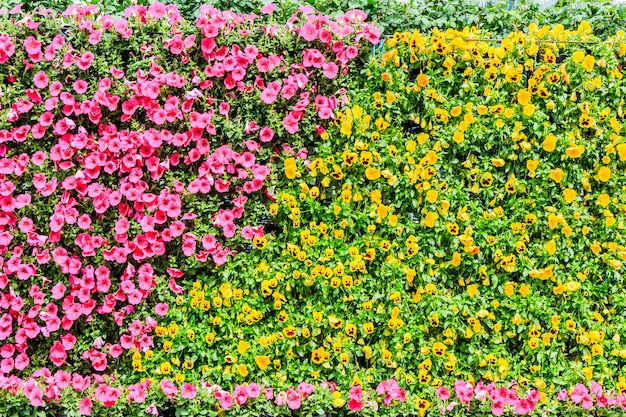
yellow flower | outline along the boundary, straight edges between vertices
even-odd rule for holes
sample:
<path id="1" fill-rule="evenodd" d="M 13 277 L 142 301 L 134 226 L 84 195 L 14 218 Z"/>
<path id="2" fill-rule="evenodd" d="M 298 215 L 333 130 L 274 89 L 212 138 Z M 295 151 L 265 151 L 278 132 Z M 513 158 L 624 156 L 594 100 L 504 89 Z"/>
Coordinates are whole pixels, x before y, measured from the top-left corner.
<path id="1" fill-rule="evenodd" d="M 563 195 L 565 199 L 565 201 L 569 204 L 573 202 L 576 199 L 577 193 L 576 191 L 570 188 L 568 188 L 563 191 Z"/>
<path id="2" fill-rule="evenodd" d="M 288 158 L 284 161 L 285 173 L 286 177 L 289 179 L 294 179 L 296 176 L 297 172 L 297 168 L 296 163 L 294 158 Z"/>
<path id="3" fill-rule="evenodd" d="M 537 160 L 527 160 L 526 163 L 526 167 L 530 172 L 534 172 L 537 168 L 539 164 L 539 161 Z"/>
<path id="4" fill-rule="evenodd" d="M 598 179 L 603 182 L 608 182 L 611 176 L 611 170 L 608 166 L 604 166 L 599 169 L 598 174 Z"/>
<path id="5" fill-rule="evenodd" d="M 245 378 L 248 374 L 249 373 L 248 370 L 247 366 L 243 364 L 239 364 L 237 367 L 237 370 L 241 376 Z"/>
<path id="6" fill-rule="evenodd" d="M 595 127 L 595 121 L 592 117 L 585 113 L 584 113 L 580 116 L 579 121 L 579 127 L 582 128 L 591 128 Z"/>
<path id="7" fill-rule="evenodd" d="M 506 297 L 510 297 L 514 294 L 515 290 L 515 283 L 509 281 L 509 282 L 506 283 L 504 287 L 504 293 L 508 296 Z"/>
<path id="8" fill-rule="evenodd" d="M 550 152 L 554 151 L 555 148 L 557 143 L 557 137 L 553 135 L 547 135 L 543 142 L 543 148 L 546 152 Z"/>
<path id="9" fill-rule="evenodd" d="M 575 145 L 568 147 L 566 150 L 566 154 L 571 158 L 577 158 L 581 156 L 584 152 L 585 151 L 585 147 L 581 145 Z"/>
<path id="10" fill-rule="evenodd" d="M 581 65 L 586 71 L 590 72 L 593 70 L 595 62 L 595 58 L 592 56 L 591 55 L 587 55 L 583 60 Z"/>
<path id="11" fill-rule="evenodd" d="M 341 397 L 341 393 L 338 391 L 334 391 L 332 394 L 332 404 L 334 408 L 340 408 L 344 406 L 346 401 Z"/>
<path id="12" fill-rule="evenodd" d="M 477 284 L 472 284 L 467 287 L 467 292 L 469 296 L 473 298 L 475 296 L 479 293 L 478 286 Z"/>
<path id="13" fill-rule="evenodd" d="M 450 234 L 454 235 L 458 235 L 459 231 L 459 227 L 457 223 L 455 222 L 453 223 L 447 223 L 446 226 L 447 229 Z"/>
<path id="14" fill-rule="evenodd" d="M 485 187 L 489 187 L 492 184 L 493 178 L 492 174 L 490 172 L 486 172 L 482 174 L 479 181 L 480 181 L 481 186 Z"/>
<path id="15" fill-rule="evenodd" d="M 577 50 L 572 54 L 572 58 L 575 63 L 580 63 L 585 57 L 585 51 L 581 50 Z"/>
<path id="16" fill-rule="evenodd" d="M 465 138 L 464 136 L 464 132 L 461 130 L 456 130 L 453 135 L 453 141 L 458 144 L 459 144 L 463 142 Z"/>
<path id="17" fill-rule="evenodd" d="M 436 212 L 428 212 L 425 217 L 423 221 L 424 225 L 428 227 L 433 228 L 439 216 Z"/>
<path id="18" fill-rule="evenodd" d="M 457 267 L 460 265 L 461 261 L 461 256 L 459 252 L 454 252 L 452 257 L 451 261 L 450 261 L 453 266 Z"/>
<path id="19" fill-rule="evenodd" d="M 535 337 L 531 337 L 528 343 L 531 348 L 532 349 L 536 349 L 539 345 L 539 339 Z"/>
<path id="20" fill-rule="evenodd" d="M 435 342 L 432 347 L 432 351 L 436 356 L 440 357 L 444 356 L 445 353 L 447 349 L 446 345 L 440 342 Z"/>
<path id="21" fill-rule="evenodd" d="M 381 174 L 379 170 L 375 168 L 369 167 L 365 170 L 365 175 L 367 179 L 373 181 L 379 178 L 380 178 Z"/>
<path id="22" fill-rule="evenodd" d="M 237 349 L 239 354 L 242 355 L 249 349 L 250 345 L 246 341 L 242 340 L 240 340 L 238 344 L 238 348 Z"/>
<path id="23" fill-rule="evenodd" d="M 562 181 L 563 177 L 564 174 L 562 169 L 558 168 L 557 169 L 551 170 L 550 173 L 550 178 L 554 180 L 556 183 L 560 183 Z"/>
<path id="24" fill-rule="evenodd" d="M 271 362 L 271 359 L 267 356 L 255 356 L 255 361 L 260 370 L 264 370 L 268 367 Z"/>
<path id="25" fill-rule="evenodd" d="M 611 200 L 609 195 L 603 193 L 598 196 L 598 201 L 597 199 L 598 204 L 602 206 L 602 207 L 606 207 L 610 204 Z"/>
<path id="26" fill-rule="evenodd" d="M 526 117 L 530 117 L 534 114 L 535 110 L 535 106 L 532 104 L 528 104 L 523 107 L 523 113 Z"/>
<path id="27" fill-rule="evenodd" d="M 265 236 L 261 236 L 261 237 L 254 236 L 252 240 L 252 243 L 254 247 L 260 250 L 264 249 L 266 247 L 267 241 Z"/>
<path id="28" fill-rule="evenodd" d="M 517 94 L 517 99 L 519 104 L 523 106 L 525 106 L 530 103 L 532 96 L 526 89 L 520 89 Z"/>

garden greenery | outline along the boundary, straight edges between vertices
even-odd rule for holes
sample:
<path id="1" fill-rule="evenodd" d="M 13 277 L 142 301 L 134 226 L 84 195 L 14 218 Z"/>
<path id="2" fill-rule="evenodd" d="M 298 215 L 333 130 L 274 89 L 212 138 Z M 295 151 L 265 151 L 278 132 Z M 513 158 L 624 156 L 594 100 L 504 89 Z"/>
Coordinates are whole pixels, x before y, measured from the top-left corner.
<path id="1" fill-rule="evenodd" d="M 376 51 L 382 34 L 360 9 L 329 17 L 302 6 L 284 21 L 275 4 L 264 5 L 256 16 L 202 6 L 196 19 L 186 21 L 175 6 L 157 3 L 127 8 L 122 18 L 98 12 L 94 6 L 72 6 L 61 15 L 10 10 L 0 26 L 0 409 L 5 415 L 202 415 L 321 415 L 325 413 L 373 415 L 517 415 L 551 413 L 562 415 L 619 415 L 626 404 L 623 271 L 626 258 L 624 178 L 626 142 L 623 136 L 626 35 L 620 30 L 601 43 L 586 21 L 573 29 L 532 24 L 495 42 L 476 28 L 396 32 Z"/>

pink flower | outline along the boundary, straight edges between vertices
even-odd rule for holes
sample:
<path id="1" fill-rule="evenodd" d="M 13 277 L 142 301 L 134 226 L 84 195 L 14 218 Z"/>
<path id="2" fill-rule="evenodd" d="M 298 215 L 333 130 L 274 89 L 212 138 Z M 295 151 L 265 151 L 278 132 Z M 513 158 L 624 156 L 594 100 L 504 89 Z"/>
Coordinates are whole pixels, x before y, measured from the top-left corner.
<path id="1" fill-rule="evenodd" d="M 89 36 L 88 43 L 92 45 L 96 45 L 100 43 L 102 36 L 102 31 L 98 30 L 94 30 L 90 32 Z"/>
<path id="2" fill-rule="evenodd" d="M 344 16 L 347 21 L 348 19 L 348 22 L 355 23 L 360 23 L 364 22 L 367 18 L 367 14 L 363 11 L 359 9 L 354 9 L 356 10 L 350 10 L 346 12 Z"/>
<path id="3" fill-rule="evenodd" d="M 166 14 L 167 10 L 165 5 L 157 1 L 157 2 L 152 3 L 148 8 L 148 12 L 156 19 L 161 19 Z"/>
<path id="4" fill-rule="evenodd" d="M 594 380 L 592 380 L 591 383 L 591 390 L 592 394 L 598 396 L 602 396 L 603 394 L 603 390 L 601 385 L 599 384 Z"/>
<path id="5" fill-rule="evenodd" d="M 272 3 L 270 3 L 265 5 L 260 9 L 260 11 L 261 13 L 270 15 L 274 12 L 276 8 L 276 4 Z"/>
<path id="6" fill-rule="evenodd" d="M 520 415 L 524 415 L 529 414 L 535 409 L 536 403 L 532 401 L 529 396 L 529 398 L 521 399 L 518 400 L 515 406 L 515 413 Z"/>
<path id="7" fill-rule="evenodd" d="M 82 80 L 79 79 L 74 82 L 73 87 L 77 94 L 82 94 L 86 92 L 88 88 L 88 84 L 86 81 Z"/>
<path id="8" fill-rule="evenodd" d="M 106 384 L 102 383 L 96 389 L 95 394 L 97 399 L 102 402 L 105 407 L 112 407 L 116 403 L 119 398 L 120 394 L 119 390 L 111 387 Z"/>
<path id="9" fill-rule="evenodd" d="M 329 79 L 335 79 L 338 73 L 338 66 L 333 62 L 327 62 L 329 63 L 324 63 L 322 67 L 324 76 Z"/>
<path id="10" fill-rule="evenodd" d="M 83 54 L 78 60 L 76 64 L 78 68 L 82 70 L 86 70 L 89 69 L 95 57 L 93 53 L 89 51 Z"/>
<path id="11" fill-rule="evenodd" d="M 454 385 L 455 394 L 459 399 L 462 403 L 467 404 L 472 400 L 473 396 L 473 389 L 472 385 L 467 382 L 463 381 L 457 380 Z"/>
<path id="12" fill-rule="evenodd" d="M 221 408 L 225 410 L 232 408 L 233 404 L 233 398 L 228 392 L 221 390 L 219 390 L 214 393 L 215 398 L 219 401 L 220 405 Z"/>
<path id="13" fill-rule="evenodd" d="M 583 409 L 589 409 L 593 407 L 593 400 L 587 388 L 582 384 L 577 384 L 574 389 L 570 395 L 571 400 L 575 403 L 581 405 Z"/>
<path id="14" fill-rule="evenodd" d="M 60 366 L 64 363 L 67 358 L 67 354 L 65 348 L 61 342 L 57 341 L 51 346 L 50 351 L 49 358 L 56 366 Z"/>
<path id="15" fill-rule="evenodd" d="M 273 139 L 274 135 L 274 131 L 268 126 L 265 126 L 260 130 L 259 135 L 260 140 L 265 143 L 269 142 Z"/>
<path id="16" fill-rule="evenodd" d="M 357 47 L 353 45 L 352 45 L 348 47 L 347 46 L 345 53 L 347 58 L 350 59 L 356 58 L 358 56 L 358 52 L 359 52 Z"/>
<path id="17" fill-rule="evenodd" d="M 296 391 L 297 393 L 306 398 L 306 397 L 310 395 L 315 391 L 315 387 L 311 384 L 304 382 L 302 382 L 297 386 Z"/>
<path id="18" fill-rule="evenodd" d="M 48 85 L 49 79 L 46 73 L 42 71 L 41 71 L 37 73 L 36 73 L 33 78 L 34 85 L 38 88 L 42 89 L 47 87 Z"/>
<path id="19" fill-rule="evenodd" d="M 70 333 L 63 334 L 60 338 L 64 348 L 67 350 L 71 350 L 75 346 L 77 339 L 74 335 Z"/>
<path id="20" fill-rule="evenodd" d="M 348 406 L 349 410 L 354 411 L 361 411 L 363 404 L 361 400 L 358 400 L 353 398 L 348 401 Z"/>
<path id="21" fill-rule="evenodd" d="M 560 401 L 565 401 L 568 395 L 568 394 L 566 389 L 562 389 L 557 395 L 557 399 Z"/>
<path id="22" fill-rule="evenodd" d="M 299 394 L 295 391 L 293 389 L 291 386 L 287 392 L 287 403 L 288 407 L 292 410 L 296 410 L 300 408 L 301 404 L 301 398 Z"/>
<path id="23" fill-rule="evenodd" d="M 37 384 L 35 380 L 31 378 L 26 383 L 24 387 L 24 395 L 28 398 L 30 402 L 33 407 L 38 407 L 43 406 L 43 393 Z"/>
<path id="24" fill-rule="evenodd" d="M 281 391 L 276 395 L 274 399 L 274 403 L 279 406 L 282 406 L 286 404 L 287 402 L 287 393 L 283 391 Z"/>
<path id="25" fill-rule="evenodd" d="M 157 303 L 154 308 L 155 312 L 158 316 L 163 317 L 167 314 L 169 307 L 170 306 L 166 303 Z"/>
<path id="26" fill-rule="evenodd" d="M 355 385 L 350 389 L 349 394 L 350 399 L 355 399 L 360 401 L 362 397 L 362 389 L 359 385 Z"/>
<path id="27" fill-rule="evenodd" d="M 505 402 L 501 400 L 494 400 L 492 404 L 492 406 L 491 411 L 494 416 L 499 416 L 503 414 L 504 410 Z M 452 403 L 450 404 L 455 404 L 453 403 Z"/>
<path id="28" fill-rule="evenodd" d="M 151 404 L 145 411 L 146 414 L 150 414 L 156 417 L 159 415 L 159 412 L 155 404 Z"/>
<path id="29" fill-rule="evenodd" d="M 177 395 L 178 391 L 178 389 L 171 380 L 165 379 L 164 378 L 161 382 L 160 387 L 162 391 L 168 398 L 172 399 Z"/>
<path id="30" fill-rule="evenodd" d="M 278 90 L 269 87 L 264 90 L 263 91 L 260 96 L 261 100 L 266 104 L 272 104 L 276 99 L 278 95 Z"/>
<path id="31" fill-rule="evenodd" d="M 235 401 L 238 405 L 242 405 L 246 403 L 248 399 L 247 388 L 245 385 L 238 385 L 235 389 L 233 393 L 233 397 Z"/>
<path id="32" fill-rule="evenodd" d="M 449 399 L 450 395 L 448 388 L 444 387 L 440 387 L 436 390 L 436 394 L 439 399 L 443 401 L 447 401 Z"/>
<path id="33" fill-rule="evenodd" d="M 260 149 L 260 144 L 257 142 L 253 140 L 247 140 L 243 142 L 246 147 L 250 152 L 254 152 Z"/>
<path id="34" fill-rule="evenodd" d="M 145 401 L 147 394 L 146 390 L 144 389 L 143 385 L 139 384 L 137 385 L 129 385 L 128 388 L 127 396 L 128 400 L 132 400 L 137 403 L 142 403 Z"/>
<path id="35" fill-rule="evenodd" d="M 259 396 L 261 392 L 261 387 L 257 384 L 253 382 L 247 386 L 247 393 L 249 397 L 254 399 L 255 398 Z"/>
<path id="36" fill-rule="evenodd" d="M 87 416 L 91 414 L 92 405 L 92 401 L 87 397 L 85 397 L 80 400 L 79 405 L 79 411 L 81 415 L 85 415 Z"/>
<path id="37" fill-rule="evenodd" d="M 312 24 L 311 23 L 307 23 L 302 26 L 302 27 L 299 32 L 300 36 L 302 36 L 306 41 L 310 42 L 316 39 L 318 35 L 318 31 L 316 27 Z"/>
<path id="38" fill-rule="evenodd" d="M 286 131 L 290 133 L 291 134 L 295 134 L 299 129 L 298 120 L 294 117 L 292 113 L 289 113 L 283 120 L 283 125 Z"/>
<path id="39" fill-rule="evenodd" d="M 197 393 L 195 385 L 187 383 L 186 383 L 182 386 L 181 391 L 181 395 L 182 397 L 187 399 L 191 399 L 195 398 Z"/>

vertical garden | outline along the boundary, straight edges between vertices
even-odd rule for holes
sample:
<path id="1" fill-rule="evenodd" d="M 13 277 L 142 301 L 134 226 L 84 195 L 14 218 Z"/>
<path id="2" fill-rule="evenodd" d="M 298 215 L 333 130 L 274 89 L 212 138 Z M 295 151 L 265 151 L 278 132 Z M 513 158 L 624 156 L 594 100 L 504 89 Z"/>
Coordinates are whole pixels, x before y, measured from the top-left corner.
<path id="1" fill-rule="evenodd" d="M 127 7 L 120 16 L 92 6 L 70 6 L 66 11 L 13 9 L 0 16 L 0 414 L 8 416 L 292 416 L 351 415 L 375 416 L 499 415 L 620 416 L 626 404 L 626 294 L 623 276 L 626 258 L 626 140 L 624 136 L 626 34 L 620 30 L 595 32 L 589 21 L 549 25 L 522 20 L 525 26 L 503 32 L 475 26 L 425 30 L 389 20 L 376 26 L 361 9 L 323 14 L 311 6 L 262 5 L 249 14 L 202 5 L 193 17 L 182 15 L 177 6 L 157 3 Z"/>

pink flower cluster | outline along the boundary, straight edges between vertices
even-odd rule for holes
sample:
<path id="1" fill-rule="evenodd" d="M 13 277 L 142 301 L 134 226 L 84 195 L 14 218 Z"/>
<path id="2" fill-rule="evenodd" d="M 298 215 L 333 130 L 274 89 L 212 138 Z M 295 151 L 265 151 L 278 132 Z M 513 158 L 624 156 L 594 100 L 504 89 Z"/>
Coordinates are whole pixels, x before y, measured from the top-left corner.
<path id="1" fill-rule="evenodd" d="M 139 383 L 126 386 L 113 385 L 113 381 L 101 376 L 85 377 L 59 370 L 52 374 L 48 369 L 44 368 L 33 374 L 31 378 L 23 380 L 15 376 L 0 376 L 0 390 L 5 390 L 13 395 L 23 395 L 35 407 L 40 407 L 49 402 L 57 402 L 69 390 L 79 393 L 82 397 L 78 405 L 81 415 L 90 415 L 95 401 L 106 407 L 114 407 L 122 398 L 127 403 L 144 404 L 149 397 L 162 394 L 170 402 L 179 403 L 200 398 L 207 402 L 206 406 L 225 411 L 252 406 L 254 402 L 265 403 L 274 407 L 284 407 L 290 410 L 300 410 L 305 402 L 323 401 L 324 395 L 317 398 L 311 395 L 320 390 L 330 393 L 337 391 L 335 383 L 324 381 L 317 386 L 304 382 L 280 391 L 273 387 L 264 387 L 254 382 L 236 385 L 232 391 L 204 382 L 198 384 L 184 383 L 178 384 L 166 378 L 156 383 L 148 378 Z M 534 389 L 528 390 L 524 398 L 519 395 L 518 387 L 514 382 L 508 387 L 498 387 L 491 383 L 487 385 L 479 382 L 474 385 L 464 381 L 456 381 L 453 399 L 447 386 L 436 389 L 436 396 L 442 403 L 439 407 L 442 414 L 452 413 L 460 403 L 469 411 L 473 407 L 490 407 L 493 415 L 498 416 L 507 412 L 517 415 L 528 415 L 537 410 L 542 411 L 539 392 Z M 587 410 L 594 407 L 626 410 L 626 395 L 607 392 L 596 381 L 591 381 L 591 389 L 580 383 L 568 391 L 564 389 L 553 398 L 549 398 L 545 407 L 551 406 L 551 400 L 570 401 L 572 406 Z M 347 407 L 351 412 L 359 412 L 368 409 L 378 411 L 380 398 L 375 395 L 382 396 L 385 406 L 394 406 L 394 400 L 400 403 L 413 399 L 391 378 L 379 383 L 376 391 L 369 389 L 365 391 L 359 385 L 349 388 Z M 155 403 L 146 408 L 147 414 L 159 415 Z"/>
<path id="2" fill-rule="evenodd" d="M 363 410 L 365 408 L 369 408 L 374 411 L 378 411 L 378 402 L 373 398 L 371 398 L 371 394 L 372 390 L 364 393 L 362 387 L 358 385 L 352 386 L 349 391 L 349 400 L 347 405 L 349 410 L 356 412 Z M 405 393 L 395 398 L 399 401 L 404 402 Z M 387 396 L 383 390 L 385 397 Z"/>
<path id="3" fill-rule="evenodd" d="M 490 404 L 492 415 L 499 416 L 508 410 L 517 415 L 530 415 L 537 407 L 540 400 L 540 393 L 535 389 L 529 389 L 525 397 L 519 396 L 519 386 L 513 381 L 509 387 L 498 387 L 493 383 L 486 385 L 481 382 L 475 384 L 465 381 L 457 380 L 453 386 L 455 398 L 461 403 L 469 408 L 477 402 Z M 586 410 L 593 408 L 594 404 L 594 398 L 597 406 L 603 408 L 626 408 L 626 395 L 610 392 L 607 397 L 603 393 L 603 388 L 596 381 L 591 381 L 591 391 L 584 384 L 578 384 L 570 391 L 563 389 L 556 395 L 556 399 L 561 402 L 568 400 Z M 455 401 L 447 402 L 451 398 L 450 391 L 447 387 L 439 387 L 436 392 L 437 399 L 445 403 L 440 406 L 442 414 L 453 411 L 459 403 Z"/>
<path id="4" fill-rule="evenodd" d="M 379 395 L 384 395 L 383 403 L 387 406 L 389 406 L 393 400 L 396 400 L 403 403 L 406 399 L 406 393 L 404 389 L 402 389 L 394 379 L 390 379 L 382 381 L 378 385 L 376 391 Z"/>
<path id="5" fill-rule="evenodd" d="M 129 363 L 130 352 L 152 349 L 154 330 L 176 296 L 187 291 L 181 281 L 185 270 L 210 262 L 219 266 L 265 233 L 249 208 L 274 199 L 267 183 L 275 155 L 282 149 L 306 160 L 307 152 L 297 132 L 330 118 L 345 97 L 340 80 L 367 42 L 377 43 L 381 34 L 358 12 L 352 11 L 333 20 L 304 7 L 282 26 L 271 25 L 269 17 L 243 15 L 203 5 L 194 25 L 181 25 L 182 18 L 176 7 L 155 2 L 148 6 L 129 6 L 122 19 L 97 12 L 96 6 L 71 6 L 58 18 L 46 13 L 22 14 L 18 6 L 10 12 L 18 23 L 10 33 L 0 33 L 0 62 L 7 87 L 2 89 L 4 123 L 0 136 L 0 389 L 22 390 L 34 406 L 58 399 L 64 389 L 94 390 L 79 402 L 80 412 L 88 415 L 95 400 L 109 407 L 124 393 L 130 401 L 143 402 L 151 385 L 142 383 L 116 388 L 104 376 L 114 363 Z M 249 28 L 260 25 L 270 41 L 280 31 L 297 41 L 298 53 L 267 52 L 261 33 Z M 294 409 L 314 391 L 313 386 L 304 383 L 274 396 L 270 389 L 263 394 Z M 232 392 L 215 391 L 219 404 L 242 404 L 258 396 L 261 388 L 253 382 Z M 195 398 L 195 384 L 177 385 L 165 379 L 155 384 L 167 398 Z M 100 58 L 113 48 L 129 62 L 123 70 Z M 169 27 L 169 34 L 146 41 L 137 48 L 130 40 Z M 76 36 L 69 38 L 52 26 L 68 24 Z M 86 325 L 107 330 L 101 335 L 78 331 Z M 172 298 L 156 303 L 155 292 Z M 88 376 L 70 372 L 88 367 Z M 132 374 L 132 369 L 115 369 L 119 374 Z M 154 318 L 144 312 L 154 311 Z"/>
<path id="6" fill-rule="evenodd" d="M 261 393 L 261 386 L 253 382 L 252 383 L 236 386 L 232 394 L 218 387 L 214 389 L 214 396 L 218 401 L 221 409 L 227 410 L 233 407 L 233 403 L 241 406 L 258 397 Z"/>
<path id="7" fill-rule="evenodd" d="M 591 381 L 591 390 L 582 384 L 577 384 L 568 394 L 568 391 L 564 389 L 558 393 L 557 398 L 560 401 L 566 401 L 568 397 L 575 404 L 579 405 L 584 409 L 591 409 L 594 405 L 594 398 L 597 406 L 601 408 L 614 408 L 618 407 L 622 408 L 626 408 L 626 395 L 622 394 L 618 395 L 617 393 L 610 391 L 605 394 L 602 386 L 595 381 Z"/>
<path id="8" fill-rule="evenodd" d="M 306 400 L 315 391 L 315 387 L 311 384 L 302 381 L 295 389 L 293 387 L 289 387 L 287 391 L 280 391 L 275 396 L 272 388 L 270 388 L 265 390 L 265 398 L 270 401 L 273 400 L 274 404 L 278 406 L 282 406 L 287 405 L 289 409 L 296 410 L 300 408 L 302 404 L 302 400 Z"/>

